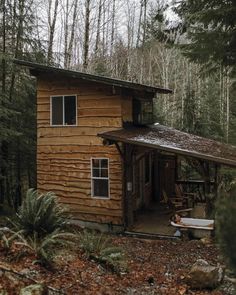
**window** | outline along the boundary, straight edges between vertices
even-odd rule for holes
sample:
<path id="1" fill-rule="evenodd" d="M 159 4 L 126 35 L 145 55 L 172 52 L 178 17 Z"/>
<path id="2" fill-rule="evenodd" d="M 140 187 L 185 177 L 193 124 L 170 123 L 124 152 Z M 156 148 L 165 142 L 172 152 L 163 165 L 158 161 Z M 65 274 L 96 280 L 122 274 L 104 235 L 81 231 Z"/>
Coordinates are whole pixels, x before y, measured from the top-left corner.
<path id="1" fill-rule="evenodd" d="M 60 126 L 72 125 L 76 125 L 76 96 L 74 95 L 68 95 L 66 96 L 52 96 L 51 99 L 51 125 Z"/>
<path id="2" fill-rule="evenodd" d="M 146 101 L 139 99 L 134 99 L 133 102 L 133 121 L 135 125 L 140 125 L 153 124 L 154 120 L 153 119 L 153 101 L 151 100 Z"/>
<path id="3" fill-rule="evenodd" d="M 92 197 L 109 198 L 109 164 L 108 159 L 97 158 L 93 158 L 91 161 L 92 173 Z"/>
<path id="4" fill-rule="evenodd" d="M 150 171 L 151 173 L 150 164 L 150 154 L 146 154 L 145 157 L 145 184 L 149 183 L 150 181 Z"/>

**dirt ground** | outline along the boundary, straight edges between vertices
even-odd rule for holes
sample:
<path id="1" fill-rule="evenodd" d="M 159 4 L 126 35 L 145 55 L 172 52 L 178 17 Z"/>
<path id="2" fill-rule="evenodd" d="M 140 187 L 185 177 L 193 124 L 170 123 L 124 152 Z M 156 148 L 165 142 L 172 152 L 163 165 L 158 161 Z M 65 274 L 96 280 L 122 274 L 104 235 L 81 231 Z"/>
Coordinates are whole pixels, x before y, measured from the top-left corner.
<path id="1" fill-rule="evenodd" d="M 55 258 L 54 270 L 47 270 L 41 266 L 32 264 L 33 257 L 27 256 L 17 260 L 14 251 L 6 256 L 0 249 L 0 268 L 7 268 L 21 275 L 14 275 L 11 271 L 5 272 L 0 270 L 0 284 L 3 289 L 7 289 L 9 294 L 19 294 L 20 287 L 31 284 L 36 281 L 47 285 L 55 289 L 51 294 L 86 294 L 90 295 L 102 294 L 106 295 L 111 294 L 147 295 L 158 294 L 174 295 L 195 294 L 201 295 L 208 294 L 216 295 L 229 294 L 227 290 L 227 286 L 222 286 L 216 290 L 190 290 L 189 286 L 185 283 L 185 278 L 193 263 L 198 259 L 206 259 L 211 265 L 216 265 L 220 260 L 219 252 L 214 244 L 209 244 L 205 245 L 200 241 L 194 240 L 185 242 L 177 240 L 172 241 L 168 240 L 143 240 L 130 237 L 114 236 L 112 239 L 114 244 L 120 246 L 125 250 L 128 267 L 128 273 L 115 274 L 99 265 L 95 262 L 87 259 L 78 247 L 66 250 L 61 249 Z"/>

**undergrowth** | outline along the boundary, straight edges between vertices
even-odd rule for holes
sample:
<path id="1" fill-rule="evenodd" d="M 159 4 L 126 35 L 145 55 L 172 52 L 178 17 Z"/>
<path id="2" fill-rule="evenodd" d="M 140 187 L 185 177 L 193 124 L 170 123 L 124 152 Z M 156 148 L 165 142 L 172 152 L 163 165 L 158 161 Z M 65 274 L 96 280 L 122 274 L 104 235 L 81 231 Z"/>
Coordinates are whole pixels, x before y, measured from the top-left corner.
<path id="1" fill-rule="evenodd" d="M 65 246 L 73 242 L 75 235 L 65 230 L 66 221 L 64 209 L 59 204 L 55 195 L 51 192 L 43 194 L 39 194 L 37 190 L 29 189 L 27 193 L 22 205 L 14 217 L 9 221 L 13 228 L 4 228 L 0 229 L 0 237 L 2 248 L 8 253 L 14 244 L 18 246 L 20 251 L 24 252 L 26 249 L 36 255 L 36 262 L 48 267 L 52 265 L 53 259 L 55 252 L 55 247 L 60 245 Z"/>
<path id="2" fill-rule="evenodd" d="M 120 247 L 114 246 L 111 239 L 102 233 L 98 233 L 94 231 L 85 230 L 79 234 L 79 241 L 81 249 L 83 250 L 87 257 L 99 263 L 117 273 L 127 272 L 127 263 L 125 257 L 124 250 Z"/>

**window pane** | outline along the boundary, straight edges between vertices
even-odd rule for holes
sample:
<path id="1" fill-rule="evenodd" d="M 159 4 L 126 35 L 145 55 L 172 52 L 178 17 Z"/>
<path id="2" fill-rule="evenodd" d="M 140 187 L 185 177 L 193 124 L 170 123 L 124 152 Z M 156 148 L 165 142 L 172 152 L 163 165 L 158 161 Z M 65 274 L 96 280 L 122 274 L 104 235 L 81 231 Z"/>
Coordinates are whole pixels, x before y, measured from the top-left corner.
<path id="1" fill-rule="evenodd" d="M 93 168 L 93 177 L 99 177 L 100 176 L 99 173 L 99 169 L 97 168 Z"/>
<path id="2" fill-rule="evenodd" d="M 92 159 L 92 164 L 94 168 L 99 168 L 99 159 Z"/>
<path id="3" fill-rule="evenodd" d="M 109 197 L 108 188 L 108 180 L 106 179 L 93 179 L 93 186 L 94 192 L 93 196 L 96 197 Z"/>
<path id="4" fill-rule="evenodd" d="M 108 160 L 106 159 L 102 159 L 101 162 L 101 168 L 108 168 Z"/>
<path id="5" fill-rule="evenodd" d="M 63 97 L 52 97 L 51 100 L 51 110 L 52 114 L 51 115 L 52 121 L 52 125 L 63 125 Z"/>
<path id="6" fill-rule="evenodd" d="M 108 177 L 108 169 L 101 169 L 101 175 L 99 176 L 104 177 Z"/>
<path id="7" fill-rule="evenodd" d="M 65 125 L 75 125 L 76 123 L 76 97 L 74 96 L 65 96 L 64 99 L 65 117 Z"/>

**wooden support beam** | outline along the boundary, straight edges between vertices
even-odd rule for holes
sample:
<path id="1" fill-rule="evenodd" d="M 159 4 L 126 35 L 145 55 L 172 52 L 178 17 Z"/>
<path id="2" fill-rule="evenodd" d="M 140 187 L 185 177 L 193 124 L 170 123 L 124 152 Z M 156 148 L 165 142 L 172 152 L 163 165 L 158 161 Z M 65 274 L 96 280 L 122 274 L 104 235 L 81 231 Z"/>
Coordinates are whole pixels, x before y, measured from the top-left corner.
<path id="1" fill-rule="evenodd" d="M 124 204 L 125 224 L 127 228 L 129 228 L 133 225 L 134 221 L 133 206 L 132 185 L 132 175 L 133 171 L 132 166 L 132 159 L 134 150 L 134 146 L 133 146 L 129 144 L 125 144 L 124 149 L 124 156 L 123 160 L 124 164 L 124 181 L 123 179 L 124 185 Z"/>
<path id="2" fill-rule="evenodd" d="M 119 153 L 122 158 L 123 160 L 124 158 L 124 152 L 122 152 L 121 148 L 117 142 L 115 142 L 115 145 Z"/>

